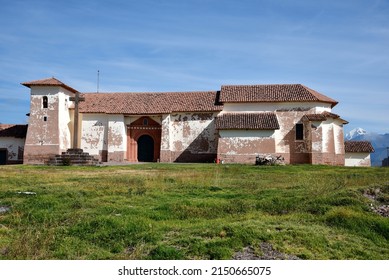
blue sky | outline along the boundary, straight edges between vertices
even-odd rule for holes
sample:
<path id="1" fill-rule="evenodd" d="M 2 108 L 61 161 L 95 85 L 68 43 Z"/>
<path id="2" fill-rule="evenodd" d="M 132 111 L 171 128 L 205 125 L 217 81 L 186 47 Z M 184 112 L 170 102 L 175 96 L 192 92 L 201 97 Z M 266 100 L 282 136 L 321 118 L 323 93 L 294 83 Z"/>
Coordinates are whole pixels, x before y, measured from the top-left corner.
<path id="1" fill-rule="evenodd" d="M 356 127 L 380 133 L 389 132 L 389 1 L 385 0 L 222 0 L 111 0 L 107 1 L 77 0 L 48 0 L 10 1 L 0 0 L 0 123 L 25 123 L 27 119 L 25 114 L 29 112 L 29 90 L 19 83 L 53 76 L 82 92 L 96 91 L 97 70 L 100 70 L 100 91 L 175 91 L 218 90 L 222 84 L 252 84 L 301 83 L 339 101 L 333 111 L 350 122 L 345 128 L 346 132 Z"/>

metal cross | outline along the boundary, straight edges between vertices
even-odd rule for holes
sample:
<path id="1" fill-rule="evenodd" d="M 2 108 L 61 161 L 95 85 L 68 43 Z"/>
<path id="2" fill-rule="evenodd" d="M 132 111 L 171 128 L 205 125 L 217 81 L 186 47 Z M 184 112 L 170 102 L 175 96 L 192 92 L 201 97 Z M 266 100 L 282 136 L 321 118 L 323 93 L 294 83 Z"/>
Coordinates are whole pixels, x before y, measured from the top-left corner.
<path id="1" fill-rule="evenodd" d="M 85 98 L 79 96 L 79 92 L 76 92 L 74 97 L 70 97 L 69 99 L 70 101 L 74 101 L 75 105 L 74 122 L 73 141 L 73 149 L 77 149 L 78 147 L 78 127 L 79 111 L 79 107 L 78 109 L 79 102 L 85 101 Z"/>

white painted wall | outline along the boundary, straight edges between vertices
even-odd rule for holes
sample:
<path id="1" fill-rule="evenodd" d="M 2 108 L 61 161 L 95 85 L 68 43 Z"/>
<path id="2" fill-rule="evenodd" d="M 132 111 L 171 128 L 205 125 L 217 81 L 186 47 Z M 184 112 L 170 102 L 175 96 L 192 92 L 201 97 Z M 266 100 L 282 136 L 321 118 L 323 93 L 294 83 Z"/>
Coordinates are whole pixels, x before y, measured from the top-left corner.
<path id="1" fill-rule="evenodd" d="M 333 136 L 333 127 L 332 120 L 325 120 L 327 121 L 323 121 L 320 126 L 322 129 L 322 148 L 321 152 L 328 153 L 329 151 L 329 142 L 330 140 Z"/>
<path id="2" fill-rule="evenodd" d="M 99 151 L 107 150 L 108 123 L 108 119 L 107 115 L 103 114 L 83 114 L 82 117 L 81 140 L 80 146 L 83 150 L 91 155 L 99 155 Z"/>
<path id="3" fill-rule="evenodd" d="M 338 154 L 344 154 L 344 138 L 343 129 L 343 125 L 339 120 L 335 120 L 334 123 L 334 135 L 335 149 L 335 153 Z"/>
<path id="4" fill-rule="evenodd" d="M 108 115 L 108 130 L 109 135 L 108 139 L 112 139 L 112 141 L 108 141 L 108 152 L 120 152 L 125 151 L 127 150 L 126 139 L 126 127 L 124 117 L 123 115 Z"/>
<path id="5" fill-rule="evenodd" d="M 71 94 L 72 93 L 66 90 L 63 90 L 58 93 L 58 119 L 59 139 L 60 149 L 65 151 L 66 150 L 70 148 L 72 144 L 72 140 L 71 136 L 73 132 L 70 130 L 74 127 L 70 124 L 71 120 L 71 119 L 69 107 L 69 98 Z"/>
<path id="6" fill-rule="evenodd" d="M 332 151 L 329 151 L 329 147 L 333 145 L 335 154 L 343 154 L 344 152 L 344 144 L 343 131 L 343 127 L 342 123 L 338 120 L 334 120 L 330 118 L 325 121 L 322 122 L 319 127 L 323 128 L 322 129 L 322 144 L 321 142 L 322 149 L 321 151 L 326 153 Z"/>
<path id="7" fill-rule="evenodd" d="M 370 166 L 371 160 L 370 153 L 346 153 L 345 156 L 345 166 Z"/>

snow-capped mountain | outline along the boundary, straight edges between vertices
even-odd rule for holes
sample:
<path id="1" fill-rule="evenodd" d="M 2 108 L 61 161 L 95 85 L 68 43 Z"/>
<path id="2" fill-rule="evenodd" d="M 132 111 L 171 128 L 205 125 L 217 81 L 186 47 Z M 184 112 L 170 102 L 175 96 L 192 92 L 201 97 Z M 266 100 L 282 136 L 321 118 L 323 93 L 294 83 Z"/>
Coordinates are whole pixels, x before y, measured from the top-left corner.
<path id="1" fill-rule="evenodd" d="M 383 134 L 374 133 L 368 132 L 362 128 L 355 128 L 345 135 L 345 140 L 368 141 L 370 141 L 375 151 L 375 152 L 371 154 L 371 158 L 372 166 L 381 166 L 383 159 L 388 158 L 388 151 L 387 147 L 389 147 L 389 133 Z"/>
<path id="2" fill-rule="evenodd" d="M 359 136 L 368 134 L 367 133 L 367 131 L 362 128 L 356 128 L 350 131 L 350 132 L 346 134 L 345 139 L 348 140 L 352 140 L 358 137 Z"/>

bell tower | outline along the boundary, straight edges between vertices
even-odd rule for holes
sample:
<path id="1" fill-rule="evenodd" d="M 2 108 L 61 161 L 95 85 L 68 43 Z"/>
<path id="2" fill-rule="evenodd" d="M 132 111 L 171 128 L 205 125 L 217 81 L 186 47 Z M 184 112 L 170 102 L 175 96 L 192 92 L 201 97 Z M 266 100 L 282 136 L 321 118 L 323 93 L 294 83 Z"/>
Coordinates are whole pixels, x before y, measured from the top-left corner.
<path id="1" fill-rule="evenodd" d="M 71 147 L 71 137 L 73 112 L 69 110 L 70 100 L 77 91 L 53 77 L 47 79 L 32 81 L 21 84 L 31 89 L 30 110 L 30 115 L 24 153 L 24 163 L 29 164 L 43 164 L 48 161 L 50 157 L 65 151 Z"/>

